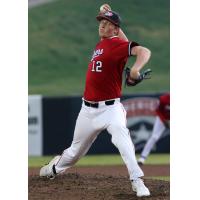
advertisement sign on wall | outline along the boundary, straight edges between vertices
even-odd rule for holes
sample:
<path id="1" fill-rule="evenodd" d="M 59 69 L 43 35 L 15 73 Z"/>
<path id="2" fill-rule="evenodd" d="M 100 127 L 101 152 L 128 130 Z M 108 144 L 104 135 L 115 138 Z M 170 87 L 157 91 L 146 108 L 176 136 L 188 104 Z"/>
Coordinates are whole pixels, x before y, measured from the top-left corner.
<path id="1" fill-rule="evenodd" d="M 42 153 L 43 146 L 42 148 L 42 111 L 42 96 L 40 95 L 32 95 L 28 97 L 28 138 L 28 154 L 34 156 L 38 156 L 42 155 L 43 151 Z"/>
<path id="2" fill-rule="evenodd" d="M 127 127 L 129 128 L 131 137 L 133 142 L 135 146 L 135 150 L 138 152 L 142 150 L 146 142 L 151 135 L 155 120 L 156 113 L 155 112 L 159 102 L 158 98 L 154 97 L 136 97 L 132 98 L 129 98 L 121 102 L 124 106 L 127 113 Z M 169 130 L 162 134 L 162 138 L 163 138 L 169 135 Z M 156 150 L 156 146 L 155 145 L 154 150 Z"/>

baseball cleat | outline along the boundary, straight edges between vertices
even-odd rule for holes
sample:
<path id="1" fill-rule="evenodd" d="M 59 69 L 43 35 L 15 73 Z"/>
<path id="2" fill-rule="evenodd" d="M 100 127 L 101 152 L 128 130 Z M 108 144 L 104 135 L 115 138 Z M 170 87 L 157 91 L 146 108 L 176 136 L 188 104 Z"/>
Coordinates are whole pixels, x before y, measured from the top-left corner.
<path id="1" fill-rule="evenodd" d="M 145 158 L 141 157 L 138 159 L 138 164 L 141 165 L 143 165 L 145 162 Z"/>
<path id="2" fill-rule="evenodd" d="M 150 196 L 150 192 L 149 190 L 144 184 L 143 180 L 141 178 L 137 178 L 136 180 L 131 181 L 132 185 L 132 188 L 134 192 L 136 192 L 137 197 L 139 197 Z"/>
<path id="3" fill-rule="evenodd" d="M 55 165 L 58 161 L 60 158 L 60 156 L 55 156 L 47 165 L 43 166 L 40 170 L 40 177 L 46 177 L 52 179 L 54 179 L 56 175 L 55 166 Z"/>

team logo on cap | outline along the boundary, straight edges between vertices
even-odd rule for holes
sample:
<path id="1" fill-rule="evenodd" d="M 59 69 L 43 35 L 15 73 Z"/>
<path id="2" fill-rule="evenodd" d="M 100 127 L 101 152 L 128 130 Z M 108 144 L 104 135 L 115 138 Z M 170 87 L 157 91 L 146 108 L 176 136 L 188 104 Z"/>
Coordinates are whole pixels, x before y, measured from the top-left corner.
<path id="1" fill-rule="evenodd" d="M 113 14 L 113 13 L 109 11 L 105 13 L 105 16 L 112 16 Z"/>

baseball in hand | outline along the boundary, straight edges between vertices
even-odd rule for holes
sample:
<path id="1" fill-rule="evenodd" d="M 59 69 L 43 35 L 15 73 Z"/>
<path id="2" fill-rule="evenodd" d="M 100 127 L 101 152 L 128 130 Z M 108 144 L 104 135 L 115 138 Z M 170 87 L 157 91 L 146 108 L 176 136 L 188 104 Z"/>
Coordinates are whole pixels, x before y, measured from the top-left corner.
<path id="1" fill-rule="evenodd" d="M 107 4 L 103 4 L 100 8 L 100 12 L 103 13 L 107 12 L 107 11 L 111 10 L 111 7 Z"/>

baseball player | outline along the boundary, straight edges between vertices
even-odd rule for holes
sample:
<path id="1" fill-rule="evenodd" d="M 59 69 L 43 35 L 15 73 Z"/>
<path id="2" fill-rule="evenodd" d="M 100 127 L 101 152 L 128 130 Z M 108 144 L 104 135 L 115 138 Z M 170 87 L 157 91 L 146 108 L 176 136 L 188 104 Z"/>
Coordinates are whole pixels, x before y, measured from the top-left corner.
<path id="1" fill-rule="evenodd" d="M 64 150 L 61 156 L 57 156 L 51 160 L 49 164 L 41 168 L 40 172 L 40 176 L 44 176 L 49 178 L 53 178 L 57 175 L 63 172 L 75 164 L 81 157 L 85 155 L 101 131 L 107 129 L 108 133 L 112 135 L 112 142 L 118 149 L 127 167 L 133 189 L 139 197 L 150 195 L 149 189 L 144 184 L 141 178 L 144 174 L 136 160 L 134 146 L 131 139 L 129 131 L 126 126 L 126 112 L 120 101 L 122 82 L 123 71 L 128 58 L 131 56 L 136 56 L 136 60 L 126 77 L 126 81 L 127 85 L 135 85 L 143 80 L 146 77 L 140 71 L 148 61 L 150 57 L 150 50 L 133 41 L 129 41 L 123 32 L 120 27 L 121 19 L 118 13 L 112 11 L 109 5 L 104 5 L 96 18 L 99 22 L 99 34 L 100 40 L 96 45 L 94 49 L 93 54 L 89 63 L 86 78 L 85 89 L 83 97 L 82 107 L 77 119 L 72 143 L 70 147 Z"/>
<path id="2" fill-rule="evenodd" d="M 159 100 L 159 104 L 156 110 L 157 115 L 155 121 L 151 137 L 150 137 L 145 145 L 140 157 L 138 160 L 138 163 L 142 165 L 144 163 L 156 142 L 160 139 L 161 135 L 163 134 L 165 130 L 169 128 L 170 116 L 170 93 L 165 93 L 164 95 L 160 96 Z"/>

